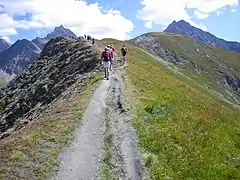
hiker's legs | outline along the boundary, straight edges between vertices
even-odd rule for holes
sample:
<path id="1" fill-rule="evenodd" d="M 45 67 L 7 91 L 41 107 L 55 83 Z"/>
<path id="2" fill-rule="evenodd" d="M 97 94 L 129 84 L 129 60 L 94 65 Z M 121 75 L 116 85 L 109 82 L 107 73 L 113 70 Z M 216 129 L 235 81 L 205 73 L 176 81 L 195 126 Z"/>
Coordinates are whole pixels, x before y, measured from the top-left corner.
<path id="1" fill-rule="evenodd" d="M 107 68 L 107 79 L 109 79 L 109 68 Z"/>
<path id="2" fill-rule="evenodd" d="M 104 68 L 104 78 L 107 78 L 107 68 Z"/>
<path id="3" fill-rule="evenodd" d="M 103 77 L 108 79 L 109 77 L 109 71 L 110 65 L 110 61 L 103 61 L 104 70 L 105 76 L 106 77 Z"/>
<path id="4" fill-rule="evenodd" d="M 104 78 L 107 78 L 107 69 L 108 67 L 107 62 L 103 61 L 102 64 L 103 62 L 104 72 Z"/>
<path id="5" fill-rule="evenodd" d="M 112 61 L 110 61 L 109 68 L 110 72 L 112 69 Z"/>
<path id="6" fill-rule="evenodd" d="M 124 66 L 126 60 L 126 56 L 124 56 L 122 57 L 123 63 Z"/>
<path id="7" fill-rule="evenodd" d="M 107 78 L 109 78 L 109 70 L 111 67 L 111 61 L 108 61 L 107 74 Z"/>

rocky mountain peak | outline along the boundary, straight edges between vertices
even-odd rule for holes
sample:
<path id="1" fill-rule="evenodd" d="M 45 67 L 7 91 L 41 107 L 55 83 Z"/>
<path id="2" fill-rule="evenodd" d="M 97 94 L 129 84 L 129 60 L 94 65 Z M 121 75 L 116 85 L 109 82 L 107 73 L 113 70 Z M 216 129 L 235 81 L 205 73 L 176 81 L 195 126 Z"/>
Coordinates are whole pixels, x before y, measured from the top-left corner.
<path id="1" fill-rule="evenodd" d="M 0 53 L 0 69 L 10 74 L 20 74 L 25 68 L 36 60 L 39 55 L 39 54 L 44 47 L 47 42 L 53 38 L 60 37 L 68 37 L 70 36 L 77 37 L 72 31 L 66 28 L 62 25 L 59 26 L 54 28 L 53 32 L 52 32 L 45 37 L 43 38 L 38 37 L 30 41 L 26 39 L 17 40 L 13 45 L 9 47 L 4 51 Z M 0 49 L 1 47 L 1 42 L 0 44 Z"/>
<path id="2" fill-rule="evenodd" d="M 191 36 L 195 34 L 205 32 L 203 31 L 202 30 L 190 25 L 191 24 L 183 20 L 179 20 L 181 21 L 174 21 L 170 24 L 169 25 L 164 32 L 174 33 L 178 34 L 182 34 Z"/>
<path id="3" fill-rule="evenodd" d="M 26 39 L 19 39 L 12 45 L 15 46 L 19 45 L 23 46 L 30 43 L 30 41 Z"/>
<path id="4" fill-rule="evenodd" d="M 219 38 L 208 32 L 202 30 L 191 25 L 187 22 L 183 20 L 177 21 L 179 22 L 174 21 L 163 31 L 165 32 L 177 34 L 180 34 L 185 35 L 205 44 L 207 44 L 216 47 L 232 51 L 235 51 L 240 52 L 240 43 L 237 42 L 227 41 L 223 39 Z"/>
<path id="5" fill-rule="evenodd" d="M 46 38 L 49 39 L 54 38 L 60 36 L 67 37 L 71 36 L 73 37 L 77 37 L 71 30 L 66 28 L 62 25 L 59 26 L 54 28 L 53 32 L 47 35 Z"/>
<path id="6" fill-rule="evenodd" d="M 190 23 L 186 22 L 185 20 L 181 20 L 177 21 L 174 20 L 169 26 L 173 25 L 178 26 L 185 25 L 186 26 L 190 26 Z"/>
<path id="7" fill-rule="evenodd" d="M 61 24 L 60 26 L 55 27 L 55 29 L 63 29 L 63 30 L 67 28 L 63 28 L 65 27 Z"/>

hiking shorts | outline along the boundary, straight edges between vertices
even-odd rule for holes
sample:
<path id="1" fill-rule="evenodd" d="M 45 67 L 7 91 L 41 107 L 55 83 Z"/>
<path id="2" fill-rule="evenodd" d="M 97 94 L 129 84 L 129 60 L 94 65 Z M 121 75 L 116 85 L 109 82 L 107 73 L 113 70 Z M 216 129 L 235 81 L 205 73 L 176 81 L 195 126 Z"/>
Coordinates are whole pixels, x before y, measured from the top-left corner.
<path id="1" fill-rule="evenodd" d="M 126 55 L 124 56 L 122 56 L 122 60 L 126 61 Z"/>
<path id="2" fill-rule="evenodd" d="M 109 61 L 103 61 L 103 67 L 106 68 L 110 68 L 110 66 L 111 62 Z"/>

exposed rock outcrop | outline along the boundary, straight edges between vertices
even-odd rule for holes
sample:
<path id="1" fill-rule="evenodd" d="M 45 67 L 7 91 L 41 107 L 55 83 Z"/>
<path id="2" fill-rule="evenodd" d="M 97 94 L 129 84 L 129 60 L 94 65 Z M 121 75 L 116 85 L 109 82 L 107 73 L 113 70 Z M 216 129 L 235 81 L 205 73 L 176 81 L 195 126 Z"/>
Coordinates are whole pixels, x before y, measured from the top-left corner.
<path id="1" fill-rule="evenodd" d="M 22 73 L 10 82 L 5 88 L 0 91 L 0 101 L 1 105 L 0 122 L 0 137 L 3 138 L 7 136 L 16 130 L 24 126 L 34 118 L 32 116 L 34 112 L 40 113 L 40 110 L 56 100 L 72 85 L 77 82 L 84 85 L 89 77 L 88 76 L 93 70 L 97 70 L 99 66 L 97 52 L 85 39 L 76 41 L 71 39 L 62 37 L 57 37 L 57 38 L 50 40 L 46 45 L 40 55 L 40 58 Z"/>
<path id="2" fill-rule="evenodd" d="M 178 64 L 184 61 L 184 59 L 179 55 L 173 52 L 166 48 L 159 42 L 157 38 L 152 36 L 148 34 L 145 34 L 140 36 L 135 39 L 134 44 L 142 48 L 147 48 L 151 53 L 156 54 L 159 56 L 164 58 L 165 59 L 170 59 L 174 64 Z"/>

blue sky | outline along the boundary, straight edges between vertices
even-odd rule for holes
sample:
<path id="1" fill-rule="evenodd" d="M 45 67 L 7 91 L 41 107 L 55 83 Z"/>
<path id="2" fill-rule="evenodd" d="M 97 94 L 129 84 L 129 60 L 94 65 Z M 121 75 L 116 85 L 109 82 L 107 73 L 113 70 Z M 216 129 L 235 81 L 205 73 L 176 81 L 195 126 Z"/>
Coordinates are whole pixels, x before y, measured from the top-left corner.
<path id="1" fill-rule="evenodd" d="M 0 38 L 9 39 L 14 42 L 18 39 L 32 39 L 38 36 L 42 37 L 53 30 L 54 27 L 62 24 L 72 30 L 78 35 L 88 33 L 98 38 L 107 37 L 113 37 L 119 39 L 124 39 L 132 37 L 151 31 L 162 31 L 170 23 L 174 20 L 177 21 L 183 19 L 189 22 L 193 25 L 208 31 L 221 38 L 228 40 L 240 41 L 240 7 L 237 0 L 204 0 L 192 2 L 191 0 L 121 0 L 114 1 L 110 0 L 100 0 L 96 2 L 95 0 L 78 1 L 70 0 L 0 0 L 0 21 L 3 22 L 0 26 Z"/>

